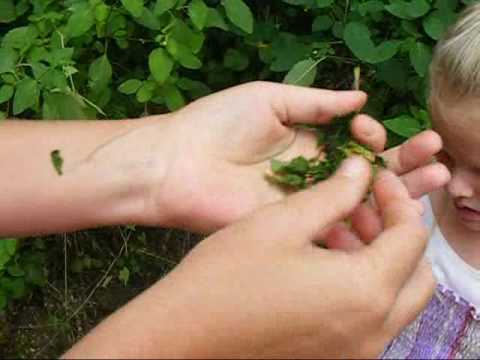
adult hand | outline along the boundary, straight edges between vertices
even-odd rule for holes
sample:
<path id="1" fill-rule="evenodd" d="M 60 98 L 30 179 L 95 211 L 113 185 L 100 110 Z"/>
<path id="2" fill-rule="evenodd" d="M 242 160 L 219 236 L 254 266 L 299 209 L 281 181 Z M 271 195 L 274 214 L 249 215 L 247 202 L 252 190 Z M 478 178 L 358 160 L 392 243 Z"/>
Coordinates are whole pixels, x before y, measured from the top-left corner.
<path id="1" fill-rule="evenodd" d="M 278 187 L 266 181 L 265 174 L 270 167 L 270 159 L 275 158 L 288 160 L 300 155 L 313 156 L 317 154 L 316 137 L 310 132 L 293 130 L 292 124 L 323 124 L 338 116 L 350 113 L 363 107 L 366 101 L 366 94 L 356 91 L 334 91 L 304 88 L 272 83 L 255 82 L 230 89 L 199 100 L 173 115 L 174 149 L 161 186 L 155 181 L 150 181 L 152 191 L 147 193 L 152 198 L 141 222 L 155 225 L 160 213 L 168 215 L 163 225 L 184 228 L 197 231 L 208 232 L 225 226 L 263 205 L 282 199 L 287 194 Z M 438 140 L 433 133 L 425 135 L 433 139 L 418 150 L 415 145 L 406 145 L 386 155 L 397 173 L 405 174 L 406 184 L 413 193 L 433 190 L 441 183 L 442 171 L 437 168 L 411 172 L 420 166 L 438 150 Z M 361 142 L 370 146 L 377 152 L 382 152 L 386 139 L 386 133 L 381 125 L 366 115 L 358 115 L 352 123 L 352 134 Z M 425 171 L 432 175 L 425 179 Z"/>
<path id="2" fill-rule="evenodd" d="M 412 200 L 402 182 L 392 172 L 384 171 L 378 175 L 375 187 L 378 205 L 386 229 L 370 244 L 355 252 L 328 251 L 317 246 L 325 240 L 326 230 L 331 224 L 344 218 L 361 202 L 370 182 L 370 168 L 364 159 L 355 158 L 346 161 L 334 177 L 313 187 L 257 211 L 239 222 L 216 233 L 199 244 L 172 273 L 102 324 L 68 353 L 65 357 L 197 357 L 208 358 L 313 357 L 372 358 L 380 353 L 388 342 L 421 311 L 430 298 L 434 287 L 434 280 L 428 267 L 418 265 L 426 245 L 427 231 L 422 225 L 416 201 Z"/>

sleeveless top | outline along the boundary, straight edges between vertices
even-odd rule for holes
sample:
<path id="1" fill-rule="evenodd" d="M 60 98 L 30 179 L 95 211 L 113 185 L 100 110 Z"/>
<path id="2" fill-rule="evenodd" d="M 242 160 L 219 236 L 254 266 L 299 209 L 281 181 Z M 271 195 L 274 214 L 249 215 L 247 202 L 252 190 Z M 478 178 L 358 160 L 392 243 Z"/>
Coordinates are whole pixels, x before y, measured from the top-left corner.
<path id="1" fill-rule="evenodd" d="M 381 356 L 382 359 L 480 359 L 480 271 L 475 269 L 468 264 L 452 249 L 436 224 L 430 201 L 427 196 L 421 200 L 425 207 L 424 222 L 432 230 L 426 254 L 432 264 L 433 272 L 438 282 L 437 288 L 433 297 L 425 310 L 418 316 L 416 320 L 403 330 L 401 334 L 389 344 Z"/>

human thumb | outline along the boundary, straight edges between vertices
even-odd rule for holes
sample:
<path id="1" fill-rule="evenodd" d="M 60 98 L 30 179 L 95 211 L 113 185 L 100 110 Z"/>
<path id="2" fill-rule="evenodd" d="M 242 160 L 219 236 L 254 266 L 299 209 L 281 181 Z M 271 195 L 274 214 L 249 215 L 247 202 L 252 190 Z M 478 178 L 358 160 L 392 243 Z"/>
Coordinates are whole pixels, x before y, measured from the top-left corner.
<path id="1" fill-rule="evenodd" d="M 269 227 L 293 239 L 314 241 L 320 236 L 326 227 L 346 218 L 361 202 L 369 187 L 371 176 L 371 166 L 369 162 L 360 156 L 355 156 L 345 160 L 340 167 L 332 177 L 308 189 L 290 196 L 269 209 L 274 212 L 275 226 Z"/>

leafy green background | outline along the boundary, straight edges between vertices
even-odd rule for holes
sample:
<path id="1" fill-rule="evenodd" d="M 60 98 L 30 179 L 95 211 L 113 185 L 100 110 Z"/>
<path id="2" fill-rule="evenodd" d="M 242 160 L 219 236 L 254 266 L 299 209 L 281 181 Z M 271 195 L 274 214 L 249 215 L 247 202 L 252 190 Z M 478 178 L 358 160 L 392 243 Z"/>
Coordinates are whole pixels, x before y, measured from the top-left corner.
<path id="1" fill-rule="evenodd" d="M 361 88 L 369 93 L 370 99 L 365 111 L 381 120 L 390 131 L 390 146 L 397 144 L 429 126 L 425 97 L 433 46 L 461 9 L 473 1 L 443 0 L 261 0 L 123 0 L 119 1 L 101 0 L 0 0 L 0 118 L 63 119 L 118 119 L 174 111 L 195 99 L 236 84 L 254 80 L 266 80 L 334 89 L 349 89 L 353 81 L 353 67 L 360 65 L 362 72 Z M 176 263 L 195 242 L 185 233 L 123 227 L 75 234 L 60 234 L 49 238 L 19 240 L 9 239 L 0 242 L 0 309 L 4 309 L 0 324 L 0 343 L 5 356 L 57 355 L 103 317 L 94 299 L 100 292 L 126 301 Z M 182 239 L 182 247 L 159 249 L 156 243 L 164 236 Z M 120 295 L 108 291 L 136 288 L 136 292 Z M 38 310 L 25 320 L 19 315 L 29 308 Z M 96 287 L 98 280 L 112 280 Z M 85 237 L 87 242 L 78 242 L 77 237 Z M 42 342 L 46 333 L 51 338 Z M 106 313 L 122 304 L 115 304 Z"/>

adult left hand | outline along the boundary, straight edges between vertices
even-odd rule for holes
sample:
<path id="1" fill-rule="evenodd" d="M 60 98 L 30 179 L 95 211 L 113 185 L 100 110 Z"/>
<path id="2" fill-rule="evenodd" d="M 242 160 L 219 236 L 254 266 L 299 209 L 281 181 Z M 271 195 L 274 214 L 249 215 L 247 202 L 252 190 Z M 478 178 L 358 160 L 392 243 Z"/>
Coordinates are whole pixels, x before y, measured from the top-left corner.
<path id="1" fill-rule="evenodd" d="M 318 153 L 315 135 L 310 132 L 292 129 L 291 124 L 325 124 L 336 117 L 356 111 L 363 107 L 367 99 L 366 93 L 358 91 L 333 91 L 262 82 L 254 82 L 229 89 L 196 101 L 178 112 L 171 115 L 174 150 L 161 186 L 152 181 L 148 194 L 152 198 L 145 202 L 149 205 L 142 219 L 144 223 L 155 224 L 161 212 L 166 219 L 162 225 L 204 232 L 210 232 L 229 224 L 263 205 L 277 201 L 286 196 L 285 192 L 265 180 L 265 174 L 270 167 L 270 159 L 275 158 L 287 160 L 300 155 L 313 156 Z M 390 160 L 401 159 L 407 151 L 410 161 L 387 161 L 394 165 L 396 174 L 409 174 L 439 150 L 441 143 L 436 134 L 426 134 L 430 139 L 423 148 L 407 145 L 389 154 Z M 357 115 L 352 123 L 352 133 L 355 138 L 378 152 L 383 150 L 386 140 L 386 132 L 380 124 L 366 115 Z M 417 172 L 407 178 L 406 186 L 413 192 L 429 191 L 443 184 L 445 176 L 443 169 L 430 170 L 430 175 L 427 179 Z"/>

